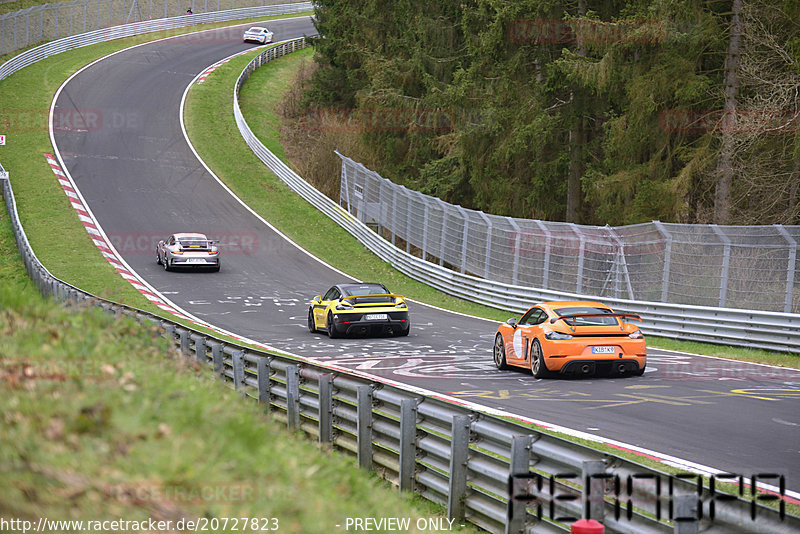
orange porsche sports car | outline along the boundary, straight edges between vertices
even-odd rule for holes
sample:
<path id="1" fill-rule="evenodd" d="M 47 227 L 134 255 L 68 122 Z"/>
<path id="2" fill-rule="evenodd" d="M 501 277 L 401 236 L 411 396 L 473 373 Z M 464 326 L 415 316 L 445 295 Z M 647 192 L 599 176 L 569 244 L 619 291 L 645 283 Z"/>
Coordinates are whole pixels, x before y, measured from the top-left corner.
<path id="1" fill-rule="evenodd" d="M 512 318 L 498 327 L 493 350 L 493 356 L 496 367 L 502 370 L 512 366 L 528 368 L 535 377 L 540 378 L 552 373 L 573 374 L 628 374 L 640 376 L 644 373 L 646 362 L 646 343 L 640 329 L 625 319 L 642 320 L 637 314 L 617 313 L 602 303 L 586 301 L 558 301 L 540 303 L 530 308 L 519 320 Z"/>

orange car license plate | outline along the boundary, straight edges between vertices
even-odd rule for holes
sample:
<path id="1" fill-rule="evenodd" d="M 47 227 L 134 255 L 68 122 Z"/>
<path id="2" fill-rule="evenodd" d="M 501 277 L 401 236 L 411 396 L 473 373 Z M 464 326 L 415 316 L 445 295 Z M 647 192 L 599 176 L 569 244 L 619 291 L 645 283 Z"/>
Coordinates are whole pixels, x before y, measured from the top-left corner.
<path id="1" fill-rule="evenodd" d="M 592 349 L 592 353 L 595 354 L 601 354 L 614 353 L 615 351 L 615 347 L 611 346 L 593 346 Z"/>

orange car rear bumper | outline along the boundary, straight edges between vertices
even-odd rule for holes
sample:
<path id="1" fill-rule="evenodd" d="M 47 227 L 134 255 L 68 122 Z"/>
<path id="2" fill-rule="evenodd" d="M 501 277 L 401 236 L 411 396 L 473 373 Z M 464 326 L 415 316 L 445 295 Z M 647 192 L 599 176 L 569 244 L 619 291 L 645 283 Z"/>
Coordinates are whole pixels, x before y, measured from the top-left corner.
<path id="1" fill-rule="evenodd" d="M 575 339 L 560 341 L 549 341 L 542 347 L 545 359 L 546 367 L 552 372 L 586 372 L 585 365 L 593 366 L 599 369 L 609 369 L 613 372 L 621 371 L 620 366 L 625 367 L 625 372 L 631 372 L 645 367 L 646 361 L 646 345 L 644 339 L 612 338 L 592 338 L 591 340 L 585 339 Z"/>

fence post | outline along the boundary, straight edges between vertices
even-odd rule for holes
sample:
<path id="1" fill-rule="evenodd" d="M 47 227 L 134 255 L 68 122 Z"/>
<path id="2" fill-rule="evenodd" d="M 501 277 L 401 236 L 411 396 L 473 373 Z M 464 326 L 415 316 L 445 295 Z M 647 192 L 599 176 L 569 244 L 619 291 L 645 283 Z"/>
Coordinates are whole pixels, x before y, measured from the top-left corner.
<path id="1" fill-rule="evenodd" d="M 578 236 L 580 245 L 579 248 L 578 269 L 576 279 L 576 293 L 581 295 L 583 284 L 583 273 L 585 254 L 585 238 L 579 227 L 574 223 L 570 223 L 570 226 L 574 233 Z"/>
<path id="2" fill-rule="evenodd" d="M 244 350 L 237 350 L 232 353 L 234 388 L 236 390 L 243 389 L 245 384 L 244 367 Z"/>
<path id="3" fill-rule="evenodd" d="M 490 218 L 483 212 L 479 211 L 478 213 L 483 219 L 486 224 L 486 236 L 485 255 L 484 278 L 488 280 L 489 278 L 489 272 L 491 252 L 492 240 L 492 230 L 493 226 Z"/>
<path id="4" fill-rule="evenodd" d="M 205 364 L 207 359 L 206 356 L 206 341 L 204 337 L 200 337 L 195 340 L 195 359 L 198 361 L 196 362 Z"/>
<path id="5" fill-rule="evenodd" d="M 451 445 L 449 490 L 447 504 L 447 512 L 448 518 L 458 520 L 463 519 L 465 512 L 465 501 L 467 486 L 467 465 L 469 449 L 470 430 L 471 420 L 469 416 L 453 416 Z"/>
<path id="6" fill-rule="evenodd" d="M 257 361 L 258 398 L 258 402 L 264 405 L 264 412 L 269 413 L 271 408 L 270 399 L 270 381 L 271 369 L 270 365 L 271 361 L 270 358 L 264 357 L 259 357 Z"/>
<path id="7" fill-rule="evenodd" d="M 676 513 L 674 521 L 674 534 L 698 534 L 699 530 L 699 524 L 697 519 L 698 511 L 698 499 L 697 495 L 689 494 L 675 495 L 675 501 Z"/>
<path id="8" fill-rule="evenodd" d="M 429 202 L 422 196 L 422 200 L 424 204 L 423 227 L 422 248 L 421 257 L 423 261 L 427 261 L 428 239 L 429 212 Z"/>
<path id="9" fill-rule="evenodd" d="M 659 221 L 653 221 L 653 223 L 659 232 L 664 236 L 665 240 L 664 262 L 663 269 L 662 283 L 661 302 L 668 302 L 668 297 L 670 274 L 670 270 L 671 252 L 673 239 L 671 234 L 667 230 L 665 226 Z"/>
<path id="10" fill-rule="evenodd" d="M 788 257 L 786 284 L 786 291 L 784 307 L 784 313 L 792 313 L 793 292 L 795 273 L 795 268 L 797 256 L 797 242 L 788 232 L 783 225 L 775 225 L 775 227 L 788 243 L 790 247 Z"/>
<path id="11" fill-rule="evenodd" d="M 443 266 L 445 254 L 446 232 L 447 228 L 448 212 L 448 205 L 442 201 L 440 199 L 436 198 L 440 207 L 442 210 L 442 220 L 441 233 L 440 252 L 439 265 Z"/>
<path id="12" fill-rule="evenodd" d="M 218 376 L 222 376 L 224 371 L 223 349 L 223 345 L 215 342 L 211 344 L 214 373 Z"/>
<path id="13" fill-rule="evenodd" d="M 400 430 L 399 453 L 399 487 L 400 491 L 413 491 L 414 485 L 416 465 L 416 435 L 417 413 L 417 400 L 413 399 L 403 399 L 400 404 Z"/>
<path id="14" fill-rule="evenodd" d="M 287 405 L 287 422 L 289 430 L 297 430 L 300 424 L 299 409 L 299 367 L 296 365 L 288 365 L 286 371 L 286 383 Z"/>
<path id="15" fill-rule="evenodd" d="M 593 460 L 591 461 L 584 461 L 582 467 L 583 489 L 583 504 L 584 508 L 583 517 L 586 519 L 593 519 L 603 523 L 604 520 L 604 497 L 605 481 L 610 475 L 605 474 L 605 464 L 603 461 Z"/>
<path id="16" fill-rule="evenodd" d="M 518 285 L 519 264 L 520 246 L 520 241 L 522 237 L 520 227 L 512 217 L 506 217 L 507 221 L 513 229 L 514 233 L 514 242 L 512 251 L 513 263 L 511 281 L 512 285 Z"/>
<path id="17" fill-rule="evenodd" d="M 460 206 L 456 206 L 463 220 L 464 227 L 462 233 L 461 261 L 461 272 L 462 274 L 466 272 L 467 253 L 467 243 L 469 228 L 469 219 L 467 214 L 465 210 Z"/>
<path id="18" fill-rule="evenodd" d="M 324 444 L 330 444 L 332 441 L 333 420 L 332 422 L 332 375 L 328 373 L 321 375 L 319 379 L 319 443 Z"/>
<path id="19" fill-rule="evenodd" d="M 720 276 L 720 286 L 719 307 L 725 307 L 727 299 L 727 291 L 729 272 L 731 246 L 731 242 L 727 235 L 722 232 L 716 224 L 709 225 L 722 242 L 723 244 L 723 257 L 722 270 Z"/>
<path id="20" fill-rule="evenodd" d="M 404 188 L 403 192 L 406 198 L 407 205 L 406 206 L 406 234 L 407 238 L 406 243 L 406 252 L 410 253 L 411 242 L 412 238 L 412 231 L 411 226 L 412 212 L 411 208 L 412 204 L 412 200 L 413 194 Z"/>
<path id="21" fill-rule="evenodd" d="M 530 448 L 533 442 L 533 435 L 525 435 L 512 437 L 509 467 L 508 502 L 507 515 L 505 534 L 519 534 L 525 531 L 527 520 L 527 514 L 526 510 L 529 498 L 535 497 L 526 493 L 517 497 L 515 489 L 515 480 L 530 480 Z"/>
<path id="22" fill-rule="evenodd" d="M 368 385 L 357 386 L 357 423 L 358 461 L 359 467 L 369 470 L 372 469 L 372 387 Z"/>
<path id="23" fill-rule="evenodd" d="M 164 327 L 164 333 L 165 337 L 169 340 L 171 349 L 174 346 L 175 338 L 175 326 L 171 324 L 165 324 Z M 69 300 L 73 300 L 77 301 L 77 297 L 74 290 L 70 288 L 69 293 Z"/>

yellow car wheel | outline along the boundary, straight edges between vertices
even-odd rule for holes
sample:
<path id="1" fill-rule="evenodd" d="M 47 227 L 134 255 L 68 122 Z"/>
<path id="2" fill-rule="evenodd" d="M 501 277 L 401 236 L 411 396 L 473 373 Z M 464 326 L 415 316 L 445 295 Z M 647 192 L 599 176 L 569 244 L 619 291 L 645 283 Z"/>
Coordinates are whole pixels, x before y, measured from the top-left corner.
<path id="1" fill-rule="evenodd" d="M 327 316 L 326 326 L 327 330 L 328 337 L 333 339 L 334 338 L 338 338 L 339 334 L 336 330 L 335 324 L 334 323 L 332 314 L 329 312 Z"/>
<path id="2" fill-rule="evenodd" d="M 318 331 L 315 324 L 315 321 L 313 313 L 313 308 L 309 308 L 308 315 L 308 320 L 307 324 L 309 332 L 313 333 L 317 333 Z"/>

